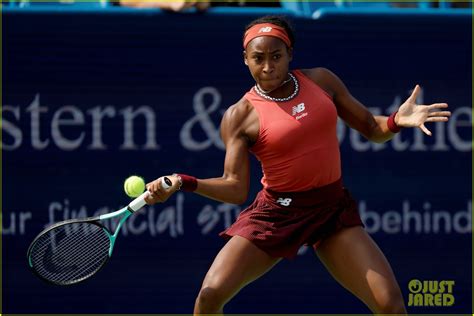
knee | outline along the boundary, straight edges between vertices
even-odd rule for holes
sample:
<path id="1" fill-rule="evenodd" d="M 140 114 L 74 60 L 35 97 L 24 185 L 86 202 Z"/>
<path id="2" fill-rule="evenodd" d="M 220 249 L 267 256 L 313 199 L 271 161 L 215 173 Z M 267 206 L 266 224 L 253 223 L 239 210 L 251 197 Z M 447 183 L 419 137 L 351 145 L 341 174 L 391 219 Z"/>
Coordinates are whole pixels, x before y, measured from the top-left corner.
<path id="1" fill-rule="evenodd" d="M 404 301 L 402 295 L 398 289 L 394 290 L 390 290 L 383 293 L 379 293 L 376 297 L 376 305 L 375 312 L 378 314 L 391 314 L 406 315 L 407 311 L 406 310 Z"/>
<path id="2" fill-rule="evenodd" d="M 207 313 L 212 314 L 221 311 L 225 303 L 222 297 L 217 289 L 209 287 L 203 287 L 200 291 L 196 299 L 195 304 L 195 310 L 201 313 Z"/>

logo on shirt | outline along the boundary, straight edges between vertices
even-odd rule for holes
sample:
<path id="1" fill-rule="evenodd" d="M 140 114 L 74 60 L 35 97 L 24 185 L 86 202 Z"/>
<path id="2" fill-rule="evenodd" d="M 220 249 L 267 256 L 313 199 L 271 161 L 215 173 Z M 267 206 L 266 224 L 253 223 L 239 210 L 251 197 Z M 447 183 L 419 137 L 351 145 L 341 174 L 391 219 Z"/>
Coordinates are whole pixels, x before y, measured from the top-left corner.
<path id="1" fill-rule="evenodd" d="M 296 120 L 298 120 L 308 115 L 308 113 L 305 113 L 300 114 L 300 113 L 304 111 L 305 109 L 305 104 L 303 103 L 301 103 L 293 107 L 292 110 L 292 116 L 298 115 L 296 117 L 295 116 Z"/>
<path id="2" fill-rule="evenodd" d="M 279 199 L 275 202 L 283 206 L 289 206 L 292 201 L 292 199 L 290 198 L 277 198 Z"/>
<path id="3" fill-rule="evenodd" d="M 272 27 L 262 27 L 258 32 L 258 33 L 262 33 L 263 31 L 263 33 L 267 33 L 272 31 Z"/>

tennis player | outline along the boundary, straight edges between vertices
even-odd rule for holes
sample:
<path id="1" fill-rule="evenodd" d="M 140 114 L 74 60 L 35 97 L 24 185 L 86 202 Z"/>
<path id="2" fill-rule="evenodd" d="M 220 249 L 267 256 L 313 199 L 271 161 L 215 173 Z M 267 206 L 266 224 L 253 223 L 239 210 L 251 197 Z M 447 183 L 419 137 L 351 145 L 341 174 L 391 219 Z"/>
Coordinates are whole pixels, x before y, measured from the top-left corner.
<path id="1" fill-rule="evenodd" d="M 248 208 L 242 211 L 235 223 L 221 234 L 228 241 L 218 254 L 205 277 L 194 307 L 194 315 L 222 313 L 224 305 L 246 285 L 255 280 L 271 269 L 282 258 L 293 258 L 302 244 L 312 245 L 320 259 L 337 281 L 367 305 L 374 314 L 406 314 L 404 300 L 392 270 L 384 255 L 364 229 L 356 204 L 342 182 L 339 146 L 336 134 L 336 125 L 338 116 L 368 139 L 375 142 L 388 142 L 401 128 L 416 127 L 431 136 L 425 122 L 446 122 L 450 114 L 445 103 L 426 105 L 415 104 L 421 88 L 417 85 L 409 98 L 389 117 L 373 115 L 352 96 L 342 81 L 327 68 L 288 70 L 293 55 L 294 35 L 288 22 L 283 17 L 267 16 L 249 23 L 243 37 L 243 59 L 256 83 L 237 103 L 228 108 L 221 122 L 221 136 L 226 147 L 223 176 L 216 178 L 200 179 L 184 174 L 167 175 L 174 183 L 167 191 L 161 187 L 161 177 L 146 186 L 152 193 L 146 202 L 150 204 L 166 201 L 177 190 L 191 191 L 214 200 L 241 205 L 246 200 L 249 189 L 249 151 L 259 159 L 263 168 L 262 189 Z"/>

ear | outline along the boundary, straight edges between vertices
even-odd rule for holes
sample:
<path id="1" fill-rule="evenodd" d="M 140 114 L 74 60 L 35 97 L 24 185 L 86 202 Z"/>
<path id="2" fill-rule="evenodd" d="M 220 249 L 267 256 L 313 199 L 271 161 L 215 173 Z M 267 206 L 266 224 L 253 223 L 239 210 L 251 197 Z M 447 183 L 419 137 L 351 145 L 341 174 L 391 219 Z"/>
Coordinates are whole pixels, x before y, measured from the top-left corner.
<path id="1" fill-rule="evenodd" d="M 245 65 L 247 65 L 248 67 L 247 54 L 245 49 L 243 52 L 243 56 Z"/>
<path id="2" fill-rule="evenodd" d="M 287 49 L 288 55 L 289 57 L 289 61 L 292 61 L 293 57 L 293 48 L 291 47 Z"/>

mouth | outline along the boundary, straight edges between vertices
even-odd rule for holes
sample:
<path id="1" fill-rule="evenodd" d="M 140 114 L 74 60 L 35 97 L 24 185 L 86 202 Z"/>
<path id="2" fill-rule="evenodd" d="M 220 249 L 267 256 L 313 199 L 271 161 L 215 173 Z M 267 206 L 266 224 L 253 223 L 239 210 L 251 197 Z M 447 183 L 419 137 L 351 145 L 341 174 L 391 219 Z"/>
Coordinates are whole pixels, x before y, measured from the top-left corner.
<path id="1" fill-rule="evenodd" d="M 278 84 L 280 80 L 279 78 L 272 78 L 270 79 L 260 79 L 258 82 L 258 83 L 263 89 L 263 86 L 270 87 L 278 85 Z"/>
<path id="2" fill-rule="evenodd" d="M 270 82 L 278 80 L 281 80 L 278 78 L 263 78 L 259 80 L 262 82 Z"/>
<path id="3" fill-rule="evenodd" d="M 259 87 L 264 91 L 271 91 L 277 88 L 278 86 L 276 83 L 272 84 L 271 82 L 267 81 L 260 81 L 258 84 Z"/>

